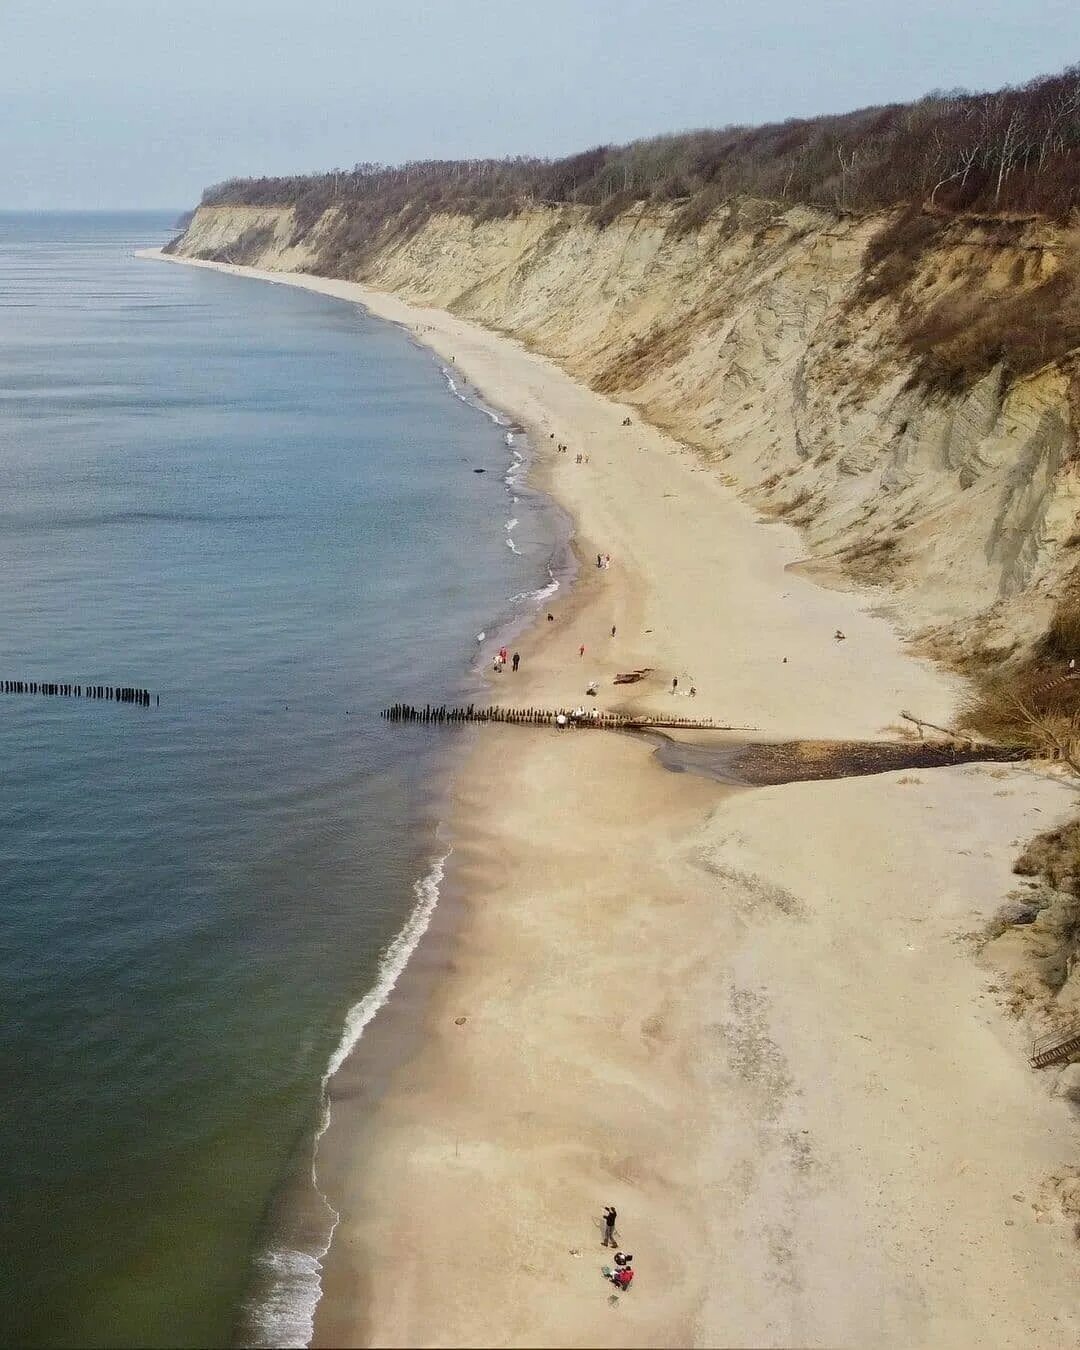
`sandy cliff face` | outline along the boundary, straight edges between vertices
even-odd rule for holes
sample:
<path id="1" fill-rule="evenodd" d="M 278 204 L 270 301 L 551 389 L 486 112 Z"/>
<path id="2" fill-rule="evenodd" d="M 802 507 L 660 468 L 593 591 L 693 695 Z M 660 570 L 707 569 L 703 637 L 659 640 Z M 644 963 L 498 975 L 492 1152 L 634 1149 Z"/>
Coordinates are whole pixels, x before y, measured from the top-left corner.
<path id="1" fill-rule="evenodd" d="M 955 325 L 958 336 L 1077 264 L 1078 234 L 1031 221 L 1002 232 L 975 221 L 953 222 L 907 262 L 901 280 L 875 288 L 866 249 L 890 224 L 889 217 L 853 217 L 741 200 L 730 204 L 693 230 L 681 229 L 676 208 L 634 207 L 600 229 L 574 208 L 539 209 L 489 223 L 445 215 L 370 252 L 357 279 L 512 334 L 599 390 L 639 407 L 641 415 L 694 445 L 761 509 L 803 526 L 815 571 L 882 585 L 882 601 L 904 624 L 944 647 L 990 657 L 1021 649 L 1040 633 L 1076 560 L 1080 474 L 1076 455 L 1077 361 L 1075 350 L 1011 380 L 995 362 L 950 383 L 928 379 L 918 344 L 946 311 L 972 317 Z M 288 208 L 201 208 L 176 249 L 180 253 L 286 270 L 325 271 L 334 213 L 300 229 Z"/>

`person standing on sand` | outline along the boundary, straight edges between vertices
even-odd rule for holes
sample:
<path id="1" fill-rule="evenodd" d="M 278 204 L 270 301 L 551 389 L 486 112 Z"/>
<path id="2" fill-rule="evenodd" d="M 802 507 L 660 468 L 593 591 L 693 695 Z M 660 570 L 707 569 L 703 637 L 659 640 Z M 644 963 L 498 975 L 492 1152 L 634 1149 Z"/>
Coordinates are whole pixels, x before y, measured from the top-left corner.
<path id="1" fill-rule="evenodd" d="M 520 653 L 514 652 L 512 659 L 512 671 L 516 673 L 518 670 L 520 658 Z"/>
<path id="2" fill-rule="evenodd" d="M 604 1231 L 602 1245 L 607 1246 L 615 1247 L 616 1245 L 614 1234 L 617 1212 L 615 1208 L 611 1206 L 606 1206 L 603 1211 Z"/>
<path id="3" fill-rule="evenodd" d="M 612 624 L 611 632 L 611 636 L 613 639 L 616 635 L 616 626 Z"/>
<path id="4" fill-rule="evenodd" d="M 586 649 L 583 643 L 579 648 L 579 657 L 583 658 Z"/>
<path id="5" fill-rule="evenodd" d="M 673 676 L 671 692 L 673 696 L 677 691 L 678 685 L 678 676 L 674 677 Z"/>

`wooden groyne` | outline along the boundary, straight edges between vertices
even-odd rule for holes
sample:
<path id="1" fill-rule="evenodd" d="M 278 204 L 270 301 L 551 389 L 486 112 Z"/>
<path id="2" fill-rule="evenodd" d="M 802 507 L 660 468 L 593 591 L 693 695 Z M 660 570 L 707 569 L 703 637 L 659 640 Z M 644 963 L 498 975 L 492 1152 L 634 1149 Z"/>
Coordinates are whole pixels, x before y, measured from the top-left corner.
<path id="1" fill-rule="evenodd" d="M 1064 1027 L 1060 1027 L 1035 1039 L 1032 1045 L 1030 1060 L 1032 1067 L 1041 1068 L 1071 1060 L 1074 1055 L 1080 1052 L 1080 1019 L 1076 1019 Z"/>
<path id="2" fill-rule="evenodd" d="M 1 681 L 3 694 L 19 694 L 104 700 L 147 707 L 160 705 L 160 696 L 152 696 L 148 690 L 129 686 L 91 685 L 78 683 L 19 680 L 5 680 Z"/>
<path id="3" fill-rule="evenodd" d="M 715 719 L 640 715 L 605 712 L 592 708 L 577 709 L 519 708 L 468 705 L 464 707 L 426 705 L 422 707 L 399 703 L 383 710 L 381 716 L 389 722 L 432 725 L 448 725 L 470 723 L 536 726 L 547 725 L 627 730 L 652 728 L 733 731 L 751 729 L 720 724 Z"/>

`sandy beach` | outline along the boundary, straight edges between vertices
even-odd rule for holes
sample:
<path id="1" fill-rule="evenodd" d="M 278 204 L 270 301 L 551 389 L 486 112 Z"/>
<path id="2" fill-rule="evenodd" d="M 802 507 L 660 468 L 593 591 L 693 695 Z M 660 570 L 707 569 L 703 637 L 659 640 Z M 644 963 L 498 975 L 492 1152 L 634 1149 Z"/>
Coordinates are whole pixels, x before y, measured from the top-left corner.
<path id="1" fill-rule="evenodd" d="M 1011 863 L 1024 842 L 1074 809 L 1073 789 L 1030 768 L 980 765 L 740 791 L 662 768 L 647 744 L 624 736 L 492 727 L 479 734 L 449 804 L 447 884 L 460 909 L 421 1007 L 423 1027 L 371 1113 L 364 1099 L 359 1057 L 339 1074 L 319 1178 L 342 1218 L 326 1267 L 316 1344 L 445 1345 L 1075 1346 L 1080 1333 L 1075 1236 L 1051 1203 L 1054 1182 L 1080 1163 L 1076 1111 L 1027 1068 L 1025 1031 L 1003 1011 L 993 971 L 978 962 L 977 937 L 1012 886 Z M 820 588 L 791 568 L 804 556 L 794 529 L 761 522 L 699 457 L 505 336 L 353 283 L 197 263 L 339 297 L 404 326 L 525 427 L 536 452 L 534 479 L 573 515 L 580 579 L 520 641 L 521 671 L 492 677 L 493 697 L 506 703 L 577 704 L 597 679 L 600 707 L 711 716 L 766 736 L 877 737 L 895 734 L 902 709 L 944 723 L 961 691 L 955 679 L 913 656 L 876 608 L 880 595 Z M 621 1297 L 601 1278 L 600 1209 L 617 1206 L 619 1243 L 635 1255 L 635 1288 Z M 649 667 L 654 675 L 637 686 L 613 687 L 616 671 Z"/>

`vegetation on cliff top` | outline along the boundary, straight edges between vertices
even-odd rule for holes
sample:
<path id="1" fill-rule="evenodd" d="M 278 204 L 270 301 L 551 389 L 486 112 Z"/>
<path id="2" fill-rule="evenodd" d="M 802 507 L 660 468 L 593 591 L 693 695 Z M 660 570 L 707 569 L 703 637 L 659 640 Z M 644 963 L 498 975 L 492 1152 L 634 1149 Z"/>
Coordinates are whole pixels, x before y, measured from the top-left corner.
<path id="1" fill-rule="evenodd" d="M 395 167 L 367 164 L 317 175 L 229 180 L 205 191 L 203 205 L 289 206 L 293 211 L 293 243 L 306 242 L 310 271 L 345 278 L 358 278 L 381 248 L 414 234 L 436 213 L 461 214 L 479 223 L 540 206 L 578 206 L 600 227 L 639 201 L 669 203 L 675 210 L 668 229 L 677 235 L 694 229 L 736 197 L 860 213 L 899 207 L 865 250 L 863 281 L 850 299 L 857 310 L 884 298 L 895 302 L 898 339 L 915 364 L 913 381 L 955 392 L 1000 367 L 1007 383 L 1070 355 L 1080 343 L 1080 250 L 1069 245 L 1046 259 L 1027 237 L 1034 217 L 1062 222 L 1080 216 L 1080 65 L 1058 74 L 992 93 L 933 93 L 917 101 L 759 127 L 697 131 L 588 150 L 566 158 L 417 162 Z M 277 234 L 272 223 L 253 224 L 221 254 L 234 262 L 256 262 Z M 990 294 L 984 278 L 987 250 L 1012 250 L 1017 273 L 1008 285 Z M 927 294 L 931 254 L 954 244 L 948 283 L 933 299 Z"/>
<path id="2" fill-rule="evenodd" d="M 297 209 L 299 226 L 307 227 L 330 206 L 347 206 L 355 223 L 353 252 L 361 251 L 389 221 L 398 229 L 414 227 L 436 211 L 464 213 L 481 219 L 501 217 L 541 203 L 586 205 L 600 224 L 636 201 L 683 201 L 686 225 L 693 224 L 723 200 L 740 195 L 847 210 L 872 210 L 908 202 L 924 202 L 953 212 L 1040 213 L 1063 220 L 1080 204 L 1080 65 L 1062 73 L 992 93 L 937 92 L 916 101 L 758 127 L 696 131 L 592 149 L 566 158 L 415 162 L 397 167 L 360 163 L 355 168 L 307 176 L 234 179 L 206 190 L 202 204 L 289 205 Z"/>
<path id="3" fill-rule="evenodd" d="M 937 305 L 914 296 L 923 259 L 938 245 L 949 243 L 950 223 L 977 216 L 987 244 L 1017 246 L 1032 215 L 1064 221 L 1080 212 L 1080 65 L 1058 74 L 992 93 L 933 93 L 917 101 L 751 128 L 697 131 L 593 149 L 565 158 L 417 162 L 396 167 L 368 164 L 311 176 L 234 179 L 206 190 L 203 205 L 289 206 L 294 211 L 293 242 L 306 241 L 313 250 L 309 268 L 324 275 L 353 278 L 389 243 L 414 234 L 436 213 L 460 214 L 478 221 L 503 218 L 539 205 L 583 207 L 600 227 L 642 200 L 674 204 L 673 232 L 692 231 L 732 198 L 749 198 L 859 213 L 904 206 L 867 249 L 865 281 L 852 300 L 858 307 L 887 296 L 900 301 L 900 340 L 918 363 L 916 379 L 925 385 L 967 387 L 1000 364 L 1010 380 L 1068 354 L 1080 341 L 1080 280 L 1072 254 L 1050 275 L 1023 279 L 988 306 L 977 257 Z M 274 236 L 272 225 L 248 229 L 227 251 L 230 261 L 254 262 Z"/>

